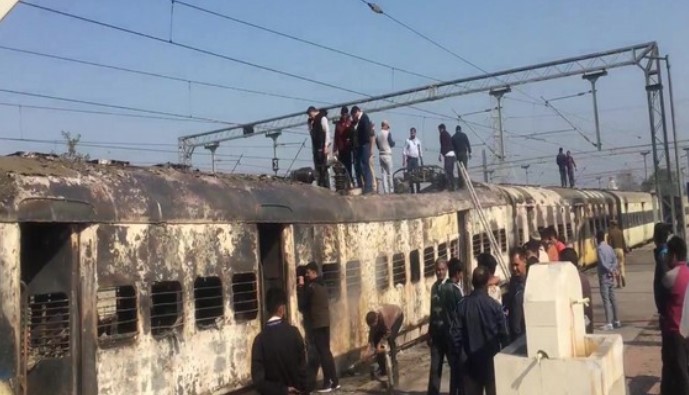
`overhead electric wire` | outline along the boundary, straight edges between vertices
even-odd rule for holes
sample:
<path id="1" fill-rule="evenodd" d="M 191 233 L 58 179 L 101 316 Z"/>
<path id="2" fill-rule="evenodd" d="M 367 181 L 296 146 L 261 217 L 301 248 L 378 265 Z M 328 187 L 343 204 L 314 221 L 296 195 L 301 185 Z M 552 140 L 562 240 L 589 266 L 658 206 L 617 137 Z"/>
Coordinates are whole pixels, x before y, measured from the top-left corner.
<path id="1" fill-rule="evenodd" d="M 205 123 L 219 123 L 215 121 L 195 119 L 172 117 L 157 116 L 151 115 L 134 114 L 100 111 L 80 109 L 76 109 L 59 107 L 45 106 L 0 102 L 0 106 L 14 107 L 18 108 L 35 109 L 53 111 L 82 113 L 100 115 L 114 116 L 162 120 Z M 172 144 L 176 146 L 178 144 Z"/>
<path id="2" fill-rule="evenodd" d="M 15 90 L 0 88 L 0 92 L 32 97 L 82 104 L 84 104 L 101 107 L 113 108 L 131 111 L 170 116 L 189 119 L 203 120 L 212 123 L 218 123 L 232 126 L 235 125 L 240 125 L 237 123 L 223 120 L 219 120 L 210 118 L 194 116 L 155 110 L 145 109 L 135 107 L 118 105 L 98 102 L 87 100 L 77 99 L 50 95 L 32 92 Z"/>
<path id="3" fill-rule="evenodd" d="M 215 11 L 195 5 L 190 4 L 186 2 L 178 0 L 172 0 L 173 4 L 178 4 L 194 10 L 238 23 L 256 29 L 312 46 L 341 55 L 345 56 L 378 66 L 401 72 L 418 77 L 440 82 L 441 80 L 433 77 L 399 67 L 391 65 L 354 54 L 350 52 L 331 47 L 286 33 L 269 28 Z"/>
<path id="4" fill-rule="evenodd" d="M 333 104 L 306 98 L 264 91 L 255 90 L 217 83 L 178 77 L 160 73 L 134 69 L 125 67 L 117 66 L 70 57 L 62 56 L 29 50 L 0 45 L 0 49 L 25 54 L 85 65 L 124 72 L 174 81 L 186 83 L 190 83 L 201 86 L 213 87 L 246 93 L 295 100 L 312 103 L 317 102 L 328 104 Z"/>
<path id="5" fill-rule="evenodd" d="M 47 12 L 88 23 L 115 30 L 161 43 L 167 44 L 199 53 L 251 67 L 307 82 L 334 89 L 363 96 L 370 97 L 370 95 L 329 83 L 271 67 L 255 63 L 242 59 L 185 44 L 169 39 L 165 39 L 145 33 L 85 17 L 32 3 L 21 0 L 20 4 Z"/>

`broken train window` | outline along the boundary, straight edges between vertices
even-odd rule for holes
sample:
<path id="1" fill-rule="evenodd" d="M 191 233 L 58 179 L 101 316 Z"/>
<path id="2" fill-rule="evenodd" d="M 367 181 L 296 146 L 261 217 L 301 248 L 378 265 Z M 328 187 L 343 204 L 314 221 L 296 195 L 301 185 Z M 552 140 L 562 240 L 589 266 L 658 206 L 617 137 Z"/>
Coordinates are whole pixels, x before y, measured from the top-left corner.
<path id="1" fill-rule="evenodd" d="M 30 295 L 28 306 L 29 339 L 29 359 L 28 363 L 30 367 L 41 360 L 51 358 L 62 358 L 69 355 L 70 347 L 70 307 L 68 297 L 64 292 Z"/>
<path id="2" fill-rule="evenodd" d="M 389 288 L 389 272 L 388 261 L 387 256 L 383 255 L 377 257 L 375 263 L 375 268 L 376 286 L 377 290 L 381 291 Z"/>
<path id="3" fill-rule="evenodd" d="M 354 299 L 358 300 L 361 295 L 361 291 L 362 289 L 361 285 L 362 281 L 361 276 L 361 262 L 357 260 L 358 261 L 351 261 L 347 262 L 346 267 L 346 280 L 347 298 Z"/>
<path id="4" fill-rule="evenodd" d="M 150 312 L 151 328 L 151 333 L 154 337 L 163 336 L 182 328 L 184 323 L 183 306 L 183 297 L 181 284 L 176 281 L 164 281 L 153 283 L 151 287 L 151 308 Z"/>
<path id="5" fill-rule="evenodd" d="M 410 252 L 409 257 L 411 280 L 412 283 L 416 283 L 420 281 L 421 276 L 420 257 L 420 253 L 418 249 Z"/>
<path id="6" fill-rule="evenodd" d="M 393 267 L 393 286 L 400 284 L 405 285 L 407 281 L 407 277 L 405 265 L 405 258 L 403 253 L 398 253 L 393 255 L 392 261 Z"/>
<path id="7" fill-rule="evenodd" d="M 97 325 L 99 341 L 101 344 L 134 337 L 138 331 L 137 324 L 138 319 L 136 289 L 130 285 L 121 285 L 123 286 L 103 287 L 98 289 L 97 296 L 97 303 L 98 321 Z"/>
<path id="8" fill-rule="evenodd" d="M 247 321 L 256 319 L 258 315 L 258 299 L 256 274 L 252 272 L 238 273 L 232 276 L 232 302 L 234 313 L 234 317 L 236 321 Z"/>
<path id="9" fill-rule="evenodd" d="M 435 273 L 435 246 L 431 246 L 424 249 L 424 277 L 433 277 Z"/>
<path id="10" fill-rule="evenodd" d="M 337 300 L 340 296 L 340 267 L 339 263 L 335 262 L 336 263 L 323 263 L 321 270 L 322 272 L 322 278 L 327 290 L 330 297 Z"/>
<path id="11" fill-rule="evenodd" d="M 224 315 L 224 303 L 222 283 L 220 277 L 200 277 L 195 280 L 194 285 L 194 292 L 195 314 L 196 324 L 199 329 L 219 328 L 222 324 Z"/>

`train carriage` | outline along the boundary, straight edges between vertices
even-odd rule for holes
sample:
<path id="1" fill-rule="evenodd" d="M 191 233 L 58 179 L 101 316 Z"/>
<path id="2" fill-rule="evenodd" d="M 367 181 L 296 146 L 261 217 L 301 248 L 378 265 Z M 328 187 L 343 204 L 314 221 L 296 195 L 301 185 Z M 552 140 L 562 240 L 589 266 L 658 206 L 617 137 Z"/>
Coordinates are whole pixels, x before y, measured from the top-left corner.
<path id="1" fill-rule="evenodd" d="M 236 390 L 250 385 L 250 347 L 266 318 L 262 304 L 267 288 L 284 287 L 289 294 L 288 313 L 290 321 L 302 329 L 295 291 L 297 267 L 313 260 L 319 263 L 331 303 L 332 349 L 340 368 L 354 362 L 367 341 L 364 314 L 384 302 L 401 305 L 406 317 L 401 342 L 417 340 L 426 330 L 436 258 L 458 256 L 470 271 L 475 265 L 475 256 L 483 251 L 507 257 L 508 247 L 525 241 L 538 227 L 556 226 L 576 246 L 591 239 L 590 218 L 601 227 L 615 213 L 629 223 L 637 200 L 650 203 L 652 195 L 552 189 L 518 186 L 475 185 L 490 229 L 483 228 L 467 191 L 377 196 L 342 196 L 318 187 L 262 177 L 212 175 L 174 167 L 135 167 L 122 164 L 67 162 L 49 156 L 23 157 L 0 157 L 0 350 L 0 368 L 18 394 L 39 393 L 46 387 L 54 394 L 146 394 L 169 393 L 210 394 Z M 488 231 L 497 239 L 500 251 L 491 251 Z M 631 244 L 648 236 L 630 229 Z M 581 265 L 592 264 L 589 252 Z M 498 268 L 500 277 L 509 277 Z"/>

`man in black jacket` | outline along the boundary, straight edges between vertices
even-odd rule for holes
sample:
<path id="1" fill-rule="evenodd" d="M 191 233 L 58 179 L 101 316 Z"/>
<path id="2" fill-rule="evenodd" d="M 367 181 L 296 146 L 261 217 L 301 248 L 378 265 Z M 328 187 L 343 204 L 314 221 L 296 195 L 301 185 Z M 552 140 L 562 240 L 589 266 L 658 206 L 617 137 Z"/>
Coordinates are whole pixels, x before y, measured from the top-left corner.
<path id="1" fill-rule="evenodd" d="M 471 155 L 471 146 L 468 138 L 466 134 L 462 132 L 461 126 L 457 125 L 455 134 L 453 135 L 451 140 L 454 151 L 456 156 L 456 160 L 460 163 L 462 163 L 468 172 L 467 164 L 469 159 Z M 464 182 L 461 174 L 459 174 L 460 186 L 463 186 Z"/>
<path id="2" fill-rule="evenodd" d="M 357 124 L 356 129 L 357 141 L 358 145 L 357 152 L 358 161 L 363 175 L 363 179 L 364 183 L 362 192 L 366 194 L 373 192 L 373 175 L 371 169 L 370 163 L 373 152 L 372 150 L 375 142 L 375 134 L 373 126 L 368 116 L 358 106 L 354 106 L 351 110 L 352 119 Z"/>
<path id="3" fill-rule="evenodd" d="M 515 247 L 509 252 L 511 276 L 508 291 L 504 303 L 508 311 L 508 322 L 511 340 L 513 341 L 525 334 L 525 328 L 524 311 L 523 306 L 525 285 L 527 274 L 527 253 L 522 247 Z"/>
<path id="4" fill-rule="evenodd" d="M 255 339 L 252 347 L 251 364 L 252 381 L 259 393 L 263 395 L 279 395 L 306 394 L 306 367 L 304 343 L 303 339 L 297 328 L 287 323 L 285 319 L 287 298 L 283 290 L 273 288 L 268 291 L 266 298 L 268 312 L 271 316 L 263 330 Z"/>
<path id="5" fill-rule="evenodd" d="M 437 281 L 432 285 L 431 292 L 431 307 L 427 341 L 431 351 L 431 365 L 427 393 L 430 395 L 439 395 L 440 391 L 443 363 L 447 353 L 447 342 L 446 329 L 444 324 L 443 309 L 440 292 L 446 281 L 447 273 L 447 261 L 443 258 L 439 258 L 436 262 L 435 270 Z"/>
<path id="6" fill-rule="evenodd" d="M 309 360 L 310 376 L 310 381 L 314 381 L 320 366 L 323 370 L 323 386 L 316 392 L 328 392 L 340 388 L 338 381 L 334 360 L 330 347 L 329 295 L 324 285 L 319 280 L 319 268 L 315 262 L 309 262 L 306 267 L 306 280 L 300 275 L 298 279 L 298 295 L 299 307 L 304 316 L 304 324 L 309 346 L 315 348 L 319 361 Z M 314 354 L 310 352 L 310 357 Z"/>
<path id="7" fill-rule="evenodd" d="M 315 170 L 317 175 L 318 185 L 322 187 L 329 188 L 329 177 L 327 163 L 327 158 L 331 147 L 329 131 L 329 125 L 327 117 L 327 112 L 324 110 L 319 110 L 312 106 L 310 106 L 307 111 L 309 119 L 310 132 L 312 144 L 312 151 Z"/>

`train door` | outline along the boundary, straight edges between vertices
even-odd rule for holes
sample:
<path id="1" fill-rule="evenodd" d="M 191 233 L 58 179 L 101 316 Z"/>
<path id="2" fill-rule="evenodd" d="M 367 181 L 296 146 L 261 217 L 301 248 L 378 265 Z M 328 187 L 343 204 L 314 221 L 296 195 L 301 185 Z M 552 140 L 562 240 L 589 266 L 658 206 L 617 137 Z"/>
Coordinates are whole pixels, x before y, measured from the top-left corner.
<path id="1" fill-rule="evenodd" d="M 78 363 L 80 359 L 80 335 L 78 294 L 76 289 L 78 274 L 78 247 L 72 225 L 56 223 L 23 223 L 20 228 L 21 236 L 20 257 L 22 289 L 22 331 L 21 380 L 26 393 L 44 393 L 48 388 L 51 394 L 59 395 L 77 393 Z"/>
<path id="2" fill-rule="evenodd" d="M 267 290 L 274 287 L 282 289 L 289 292 L 286 282 L 286 274 L 284 262 L 284 256 L 282 248 L 283 228 L 283 224 L 258 224 L 259 252 L 261 280 L 262 300 L 266 300 L 265 298 Z M 264 323 L 269 318 L 264 311 L 261 318 Z"/>

